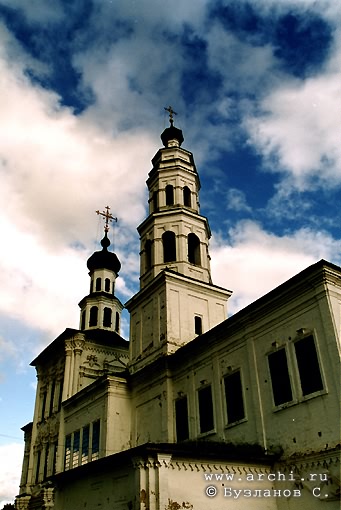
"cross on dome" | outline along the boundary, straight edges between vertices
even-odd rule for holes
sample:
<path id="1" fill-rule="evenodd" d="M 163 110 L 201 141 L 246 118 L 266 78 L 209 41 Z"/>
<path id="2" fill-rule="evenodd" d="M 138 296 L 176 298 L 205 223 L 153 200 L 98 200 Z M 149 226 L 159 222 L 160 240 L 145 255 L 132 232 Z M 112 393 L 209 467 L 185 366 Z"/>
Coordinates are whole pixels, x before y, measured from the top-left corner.
<path id="1" fill-rule="evenodd" d="M 104 228 L 105 234 L 107 234 L 109 230 L 109 223 L 113 221 L 116 221 L 117 223 L 117 218 L 113 216 L 110 212 L 110 208 L 111 207 L 107 206 L 105 207 L 106 211 L 101 212 L 98 210 L 95 212 L 99 215 L 103 217 L 104 220 L 105 218 L 105 224 Z"/>
<path id="2" fill-rule="evenodd" d="M 177 111 L 176 113 L 171 106 L 168 106 L 168 108 L 166 107 L 163 108 L 169 113 L 169 120 L 172 127 L 174 122 L 173 115 L 177 115 Z"/>

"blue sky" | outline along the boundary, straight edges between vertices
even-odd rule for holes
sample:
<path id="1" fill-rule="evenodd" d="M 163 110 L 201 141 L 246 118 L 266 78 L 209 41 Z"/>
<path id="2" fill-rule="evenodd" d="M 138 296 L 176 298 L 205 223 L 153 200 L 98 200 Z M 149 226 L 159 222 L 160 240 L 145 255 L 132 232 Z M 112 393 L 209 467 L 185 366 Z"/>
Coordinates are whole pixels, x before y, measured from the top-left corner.
<path id="1" fill-rule="evenodd" d="M 136 227 L 145 218 L 147 207 L 146 179 L 151 167 L 150 160 L 161 145 L 159 136 L 169 121 L 163 107 L 171 104 L 178 114 L 174 123 L 184 131 L 184 147 L 193 152 L 201 180 L 201 213 L 208 217 L 212 231 L 211 248 L 213 282 L 233 290 L 229 313 L 236 311 L 322 257 L 341 265 L 340 201 L 341 189 L 341 161 L 339 118 L 340 9 L 337 1 L 278 0 L 175 0 L 169 3 L 156 0 L 84 0 L 80 1 L 0 0 L 0 229 L 2 240 L 0 256 L 0 458 L 11 459 L 0 470 L 0 504 L 13 498 L 17 491 L 23 443 L 20 427 L 32 420 L 36 377 L 29 361 L 67 327 L 78 327 L 78 302 L 88 291 L 87 259 L 98 246 L 103 227 L 94 212 L 109 205 L 118 219 L 114 235 L 115 250 L 123 264 L 116 289 L 123 303 L 138 289 L 139 263 L 139 243 Z M 129 335 L 126 321 L 123 334 Z"/>

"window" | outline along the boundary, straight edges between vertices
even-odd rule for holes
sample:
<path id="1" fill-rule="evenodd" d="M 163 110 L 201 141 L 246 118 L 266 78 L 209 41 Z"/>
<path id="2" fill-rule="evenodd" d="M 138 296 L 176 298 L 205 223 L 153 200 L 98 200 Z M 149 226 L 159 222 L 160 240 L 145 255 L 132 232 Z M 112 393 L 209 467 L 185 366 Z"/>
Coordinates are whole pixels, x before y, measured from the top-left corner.
<path id="1" fill-rule="evenodd" d="M 115 318 L 115 331 L 118 332 L 119 332 L 120 324 L 120 317 L 119 312 L 116 311 Z"/>
<path id="2" fill-rule="evenodd" d="M 172 231 L 167 231 L 162 235 L 163 249 L 163 255 L 164 263 L 176 261 L 176 246 L 175 233 Z"/>
<path id="3" fill-rule="evenodd" d="M 54 408 L 54 403 L 55 393 L 56 385 L 55 380 L 52 381 L 51 390 L 50 401 L 49 412 L 49 416 L 52 415 Z"/>
<path id="4" fill-rule="evenodd" d="M 91 460 L 97 460 L 99 457 L 99 451 L 100 431 L 100 422 L 99 420 L 93 423 L 92 432 L 92 451 Z"/>
<path id="5" fill-rule="evenodd" d="M 172 205 L 174 205 L 174 190 L 172 185 L 167 185 L 165 189 L 166 197 L 166 204 L 167 206 Z"/>
<path id="6" fill-rule="evenodd" d="M 188 414 L 187 395 L 175 401 L 175 409 L 176 429 L 176 433 L 177 441 L 181 441 L 185 440 L 189 438 Z"/>
<path id="7" fill-rule="evenodd" d="M 93 279 L 91 279 L 90 286 L 90 295 L 93 291 Z"/>
<path id="8" fill-rule="evenodd" d="M 199 415 L 200 433 L 208 432 L 214 429 L 213 403 L 211 386 L 207 386 L 198 390 Z"/>
<path id="9" fill-rule="evenodd" d="M 96 278 L 96 286 L 95 290 L 97 291 L 101 291 L 101 278 Z"/>
<path id="10" fill-rule="evenodd" d="M 277 406 L 292 401 L 292 392 L 291 385 L 288 368 L 286 352 L 285 348 L 282 348 L 268 355 L 268 361 L 271 379 L 273 396 L 274 404 Z"/>
<path id="11" fill-rule="evenodd" d="M 112 311 L 110 308 L 106 307 L 105 307 L 103 311 L 103 327 L 111 327 Z"/>
<path id="12" fill-rule="evenodd" d="M 86 464 L 89 460 L 89 441 L 90 431 L 90 427 L 88 424 L 87 426 L 83 428 L 82 439 L 82 446 L 81 465 Z"/>
<path id="13" fill-rule="evenodd" d="M 156 212 L 158 209 L 158 192 L 156 191 L 154 191 L 152 196 L 153 208 L 153 212 Z"/>
<path id="14" fill-rule="evenodd" d="M 58 402 L 58 406 L 57 410 L 60 411 L 62 403 L 63 391 L 63 380 L 60 380 L 59 383 L 59 391 Z"/>
<path id="15" fill-rule="evenodd" d="M 41 457 L 41 450 L 39 450 L 36 455 L 36 464 L 35 479 L 35 483 L 38 483 L 40 475 L 40 471 Z"/>
<path id="16" fill-rule="evenodd" d="M 105 278 L 105 292 L 110 292 L 110 280 L 109 278 Z"/>
<path id="17" fill-rule="evenodd" d="M 86 314 L 85 309 L 82 313 L 81 318 L 81 330 L 84 330 L 85 328 Z"/>
<path id="18" fill-rule="evenodd" d="M 87 463 L 91 460 L 95 460 L 99 458 L 100 434 L 100 419 L 91 425 L 86 425 L 80 430 L 75 431 L 73 434 L 68 434 L 65 438 L 64 470 L 69 470 L 70 468 L 74 468 Z M 91 445 L 91 451 L 90 448 L 90 443 Z"/>
<path id="19" fill-rule="evenodd" d="M 80 443 L 80 430 L 74 432 L 73 441 L 72 462 L 72 466 L 73 468 L 77 467 L 79 463 Z"/>
<path id="20" fill-rule="evenodd" d="M 48 472 L 49 454 L 49 449 L 48 444 L 45 449 L 44 467 L 43 470 L 43 481 L 47 476 Z"/>
<path id="21" fill-rule="evenodd" d="M 145 271 L 147 271 L 151 269 L 152 263 L 152 244 L 151 240 L 147 240 L 145 243 Z"/>
<path id="22" fill-rule="evenodd" d="M 301 385 L 303 397 L 304 396 L 314 393 L 323 389 L 323 384 L 319 364 L 316 348 L 313 336 L 311 335 L 299 340 L 295 342 L 295 350 Z"/>
<path id="23" fill-rule="evenodd" d="M 71 453 L 71 434 L 70 434 L 66 436 L 65 441 L 65 447 L 64 466 L 64 470 L 66 470 L 70 469 Z"/>
<path id="24" fill-rule="evenodd" d="M 194 233 L 190 233 L 188 236 L 188 261 L 196 265 L 200 265 L 201 263 L 200 248 L 200 241 L 198 237 Z"/>
<path id="25" fill-rule="evenodd" d="M 47 396 L 47 390 L 45 390 L 42 395 L 42 399 L 41 414 L 41 420 L 44 420 L 46 408 Z"/>
<path id="26" fill-rule="evenodd" d="M 89 327 L 97 326 L 98 320 L 98 308 L 97 306 L 93 306 L 92 308 L 91 306 L 90 312 Z"/>
<path id="27" fill-rule="evenodd" d="M 197 335 L 201 335 L 202 333 L 202 317 L 198 316 L 195 316 L 194 318 L 194 322 L 195 334 Z"/>
<path id="28" fill-rule="evenodd" d="M 225 392 L 226 405 L 228 424 L 234 423 L 241 420 L 245 418 L 245 412 L 244 410 L 243 395 L 241 377 L 241 371 L 237 371 L 229 375 L 225 376 L 224 380 Z"/>
<path id="29" fill-rule="evenodd" d="M 191 193 L 190 189 L 186 186 L 183 189 L 183 198 L 184 206 L 189 207 L 191 207 Z"/>

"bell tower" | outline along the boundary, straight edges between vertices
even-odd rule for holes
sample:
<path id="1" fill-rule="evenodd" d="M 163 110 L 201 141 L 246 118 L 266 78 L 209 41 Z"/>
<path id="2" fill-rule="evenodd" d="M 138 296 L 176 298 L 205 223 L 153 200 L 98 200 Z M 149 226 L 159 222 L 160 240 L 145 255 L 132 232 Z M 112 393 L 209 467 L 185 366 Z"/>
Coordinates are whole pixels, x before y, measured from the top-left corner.
<path id="1" fill-rule="evenodd" d="M 173 116 L 175 112 L 169 106 L 170 126 L 160 135 L 164 147 L 158 150 L 152 161 L 152 168 L 146 181 L 149 192 L 149 214 L 138 228 L 140 239 L 140 291 L 125 305 L 131 314 L 130 337 L 131 359 L 132 369 L 137 370 L 159 356 L 174 352 L 178 348 L 219 323 L 226 318 L 226 303 L 232 292 L 213 285 L 211 277 L 209 249 L 210 229 L 207 218 L 200 215 L 199 206 L 200 181 L 192 153 L 181 147 L 184 140 L 182 131 L 174 126 Z"/>

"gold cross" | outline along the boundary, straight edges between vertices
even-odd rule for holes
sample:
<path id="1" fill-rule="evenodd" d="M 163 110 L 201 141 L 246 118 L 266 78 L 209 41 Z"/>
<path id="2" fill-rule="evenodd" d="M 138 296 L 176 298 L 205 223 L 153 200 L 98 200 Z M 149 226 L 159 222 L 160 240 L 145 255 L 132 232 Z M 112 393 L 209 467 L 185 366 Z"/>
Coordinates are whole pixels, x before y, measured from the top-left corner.
<path id="1" fill-rule="evenodd" d="M 173 116 L 173 115 L 177 115 L 177 113 L 173 110 L 171 106 L 168 106 L 168 108 L 164 107 L 164 108 L 168 113 L 169 111 L 169 120 L 172 127 L 173 125 L 173 121 L 174 123 Z"/>
<path id="2" fill-rule="evenodd" d="M 117 218 L 113 216 L 110 212 L 110 208 L 111 207 L 107 206 L 105 207 L 106 211 L 101 212 L 98 210 L 95 212 L 99 215 L 103 216 L 103 219 L 105 219 L 105 225 L 104 230 L 106 234 L 109 230 L 109 222 L 116 221 L 117 223 Z"/>

